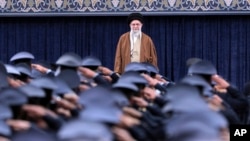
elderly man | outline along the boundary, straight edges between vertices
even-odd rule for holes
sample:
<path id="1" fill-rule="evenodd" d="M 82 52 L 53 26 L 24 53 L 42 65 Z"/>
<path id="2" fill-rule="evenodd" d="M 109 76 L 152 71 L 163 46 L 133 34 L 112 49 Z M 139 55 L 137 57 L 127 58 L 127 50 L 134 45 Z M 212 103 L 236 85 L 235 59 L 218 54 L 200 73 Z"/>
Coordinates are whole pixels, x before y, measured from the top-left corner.
<path id="1" fill-rule="evenodd" d="M 157 67 L 157 55 L 155 47 L 151 37 L 150 37 L 141 31 L 141 29 L 143 25 L 143 16 L 139 13 L 133 13 L 128 16 L 128 23 L 130 27 L 130 32 L 127 32 L 120 36 L 117 46 L 115 58 L 114 71 L 120 74 L 124 72 L 124 69 L 127 64 L 131 62 L 147 62 L 152 64 Z"/>

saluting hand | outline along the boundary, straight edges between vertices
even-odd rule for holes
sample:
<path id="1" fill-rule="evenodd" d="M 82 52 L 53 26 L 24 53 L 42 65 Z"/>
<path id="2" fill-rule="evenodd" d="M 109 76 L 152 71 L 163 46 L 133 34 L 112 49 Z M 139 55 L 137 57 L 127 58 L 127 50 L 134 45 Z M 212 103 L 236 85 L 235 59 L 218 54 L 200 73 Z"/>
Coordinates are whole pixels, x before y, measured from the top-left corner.
<path id="1" fill-rule="evenodd" d="M 150 100 L 154 100 L 155 99 L 157 95 L 154 89 L 147 87 L 146 86 L 143 90 L 143 95 L 146 99 Z"/>
<path id="2" fill-rule="evenodd" d="M 141 97 L 132 96 L 131 100 L 132 98 L 132 103 L 133 103 L 142 108 L 144 108 L 148 106 L 148 102 Z"/>
<path id="3" fill-rule="evenodd" d="M 114 72 L 112 71 L 108 68 L 103 66 L 99 66 L 98 69 L 99 71 L 105 75 L 110 75 Z"/>
<path id="4" fill-rule="evenodd" d="M 123 109 L 123 113 L 129 115 L 133 117 L 138 118 L 142 117 L 142 113 L 133 108 L 129 107 L 124 107 Z"/>
<path id="5" fill-rule="evenodd" d="M 120 141 L 136 141 L 127 130 L 116 126 L 112 128 L 112 131 L 116 137 L 117 140 Z"/>
<path id="6" fill-rule="evenodd" d="M 85 67 L 78 67 L 78 69 L 82 74 L 83 75 L 88 78 L 94 78 L 95 77 L 97 73 L 90 69 Z"/>
<path id="7" fill-rule="evenodd" d="M 122 116 L 120 118 L 120 123 L 118 124 L 122 127 L 125 127 L 126 128 L 134 126 L 140 124 L 140 121 L 138 119 L 126 114 L 122 114 Z"/>
<path id="8" fill-rule="evenodd" d="M 48 114 L 52 116 L 56 117 L 56 114 L 50 110 L 38 105 L 35 105 L 27 104 L 23 106 L 22 109 L 27 112 L 28 116 L 35 118 L 40 117 L 42 117 Z"/>
<path id="9" fill-rule="evenodd" d="M 158 82 L 159 84 L 159 81 L 146 74 L 141 74 L 148 82 L 150 86 L 155 86 Z"/>
<path id="10" fill-rule="evenodd" d="M 28 130 L 31 126 L 30 122 L 25 120 L 19 120 L 9 119 L 8 121 L 7 119 L 7 124 L 15 131 L 21 131 Z"/>
<path id="11" fill-rule="evenodd" d="M 37 64 L 33 64 L 31 65 L 33 69 L 35 69 L 44 74 L 46 74 L 49 69 L 41 65 Z"/>
<path id="12" fill-rule="evenodd" d="M 216 74 L 217 75 L 213 75 L 212 78 L 213 81 L 216 82 L 216 85 L 214 86 L 215 90 L 221 92 L 222 93 L 226 93 L 227 90 L 226 90 L 230 85 L 228 82 L 218 75 Z"/>

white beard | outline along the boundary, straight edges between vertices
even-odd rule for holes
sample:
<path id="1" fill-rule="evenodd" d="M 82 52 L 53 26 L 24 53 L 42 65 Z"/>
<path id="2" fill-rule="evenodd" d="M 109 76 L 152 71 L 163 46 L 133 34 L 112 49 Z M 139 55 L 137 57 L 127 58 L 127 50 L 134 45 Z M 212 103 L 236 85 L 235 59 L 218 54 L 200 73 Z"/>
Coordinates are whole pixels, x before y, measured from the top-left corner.
<path id="1" fill-rule="evenodd" d="M 139 35 L 141 31 L 142 30 L 132 30 L 132 34 L 136 37 L 139 36 Z"/>
<path id="2" fill-rule="evenodd" d="M 135 34 L 139 34 L 141 30 L 132 30 L 132 33 Z"/>

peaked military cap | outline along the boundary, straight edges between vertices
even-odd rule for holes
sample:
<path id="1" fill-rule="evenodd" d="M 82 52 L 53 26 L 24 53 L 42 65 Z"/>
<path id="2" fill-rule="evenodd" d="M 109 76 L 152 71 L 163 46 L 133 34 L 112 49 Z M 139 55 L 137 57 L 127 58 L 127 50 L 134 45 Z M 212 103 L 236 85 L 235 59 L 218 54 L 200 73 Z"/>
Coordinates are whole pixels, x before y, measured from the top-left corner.
<path id="1" fill-rule="evenodd" d="M 35 58 L 34 55 L 29 52 L 24 51 L 20 51 L 22 52 L 19 52 L 12 56 L 10 59 L 11 62 L 16 60 L 23 59 L 29 59 L 33 60 Z"/>
<path id="2" fill-rule="evenodd" d="M 30 84 L 40 88 L 53 90 L 57 89 L 57 85 L 56 84 L 51 77 L 47 77 L 48 76 L 44 77 L 38 78 L 32 80 L 30 83 Z"/>
<path id="3" fill-rule="evenodd" d="M 53 135 L 53 132 L 47 132 L 40 129 L 34 125 L 31 128 L 26 131 L 22 132 L 18 132 L 12 136 L 11 141 L 57 141 L 56 135 Z"/>
<path id="4" fill-rule="evenodd" d="M 141 63 L 136 62 L 132 62 L 128 64 L 125 66 L 125 72 L 132 71 L 143 72 L 147 72 L 147 68 L 145 67 L 146 66 Z"/>
<path id="5" fill-rule="evenodd" d="M 164 113 L 169 111 L 184 112 L 199 111 L 203 111 L 208 109 L 208 106 L 204 99 L 200 96 L 200 92 L 199 92 L 198 88 L 195 87 L 187 84 L 178 84 L 168 89 L 168 92 L 166 96 L 165 97 L 168 101 L 168 102 L 164 107 L 163 109 L 162 109 Z"/>
<path id="6" fill-rule="evenodd" d="M 217 74 L 217 71 L 213 64 L 209 61 L 203 60 L 201 61 L 200 61 L 192 65 L 188 68 L 188 74 L 197 74 L 208 75 L 212 75 Z"/>
<path id="7" fill-rule="evenodd" d="M 129 105 L 129 102 L 127 98 L 120 90 L 114 89 L 110 89 L 111 92 L 110 93 L 111 97 L 114 99 L 115 105 L 116 106 L 122 109 L 123 107 L 124 109 L 124 107 Z"/>
<path id="8" fill-rule="evenodd" d="M 65 81 L 58 77 L 56 77 L 53 79 L 57 86 L 57 88 L 54 92 L 57 94 L 62 94 L 73 93 L 73 91 Z"/>
<path id="9" fill-rule="evenodd" d="M 122 110 L 117 106 L 107 105 L 99 103 L 95 103 L 93 106 L 93 104 L 91 105 L 89 104 L 84 106 L 84 110 L 81 111 L 80 116 L 81 119 L 88 120 L 96 122 L 100 122 L 104 123 L 115 124 L 119 123 L 121 115 L 122 115 Z"/>
<path id="10" fill-rule="evenodd" d="M 200 97 L 199 93 L 200 95 L 200 93 L 197 87 L 195 87 L 189 84 L 181 83 L 177 83 L 176 85 L 168 89 L 168 95 L 166 95 L 166 98 L 173 100 L 174 100 L 179 97 L 179 98 L 184 97 L 192 96 L 196 97 Z"/>
<path id="11" fill-rule="evenodd" d="M 90 104 L 94 104 L 92 103 L 96 100 L 100 100 L 100 102 L 104 103 L 107 102 L 111 102 L 111 100 L 105 101 L 100 98 L 105 97 L 106 97 L 109 92 L 108 88 L 100 86 L 95 86 L 97 87 L 94 87 L 85 91 L 81 92 L 80 96 L 79 103 L 83 105 Z M 99 101 L 96 101 L 97 104 Z"/>
<path id="12" fill-rule="evenodd" d="M 80 78 L 76 71 L 68 69 L 62 71 L 61 72 L 57 77 L 64 81 L 70 88 L 77 88 L 79 86 L 80 82 Z"/>
<path id="13" fill-rule="evenodd" d="M 202 61 L 202 59 L 194 57 L 192 58 L 187 59 L 186 64 L 187 67 L 189 67 L 194 64 L 198 62 Z"/>
<path id="14" fill-rule="evenodd" d="M 132 82 L 128 82 L 121 80 L 119 80 L 111 86 L 114 88 L 123 88 L 131 90 L 137 92 L 135 91 L 139 91 L 138 87 L 134 84 Z"/>
<path id="15" fill-rule="evenodd" d="M 9 64 L 5 64 L 5 68 L 6 68 L 8 74 L 21 75 L 20 72 L 21 71 L 17 71 L 19 70 L 14 66 Z"/>
<path id="16" fill-rule="evenodd" d="M 113 140 L 113 136 L 108 126 L 102 123 L 98 122 L 94 122 L 83 120 L 78 119 L 70 121 L 64 125 L 63 126 L 59 131 L 57 136 L 58 136 L 59 139 L 63 141 L 67 141 L 71 139 L 76 139 L 84 141 L 97 141 L 101 140 L 106 141 L 111 141 Z"/>
<path id="17" fill-rule="evenodd" d="M 227 120 L 220 112 L 214 111 L 213 111 L 209 109 L 210 110 L 207 110 L 203 112 L 201 113 L 203 114 L 198 114 L 197 113 L 196 118 L 199 118 L 200 121 L 206 123 L 210 126 L 216 130 L 219 130 L 223 128 L 227 128 L 229 125 L 228 121 Z M 192 118 L 192 115 L 190 115 L 190 118 Z"/>
<path id="18" fill-rule="evenodd" d="M 148 83 L 148 82 L 144 77 L 140 75 L 140 73 L 133 71 L 128 71 L 130 72 L 126 72 L 121 75 L 119 79 L 119 81 L 126 82 L 131 82 L 137 84 L 143 84 L 147 85 Z"/>
<path id="19" fill-rule="evenodd" d="M 25 84 L 27 85 L 24 85 L 18 88 L 19 90 L 23 92 L 23 93 L 27 95 L 27 97 L 41 97 L 39 98 L 45 97 L 45 93 L 43 89 L 36 86 L 29 84 Z"/>
<path id="20" fill-rule="evenodd" d="M 102 65 L 101 61 L 97 58 L 93 56 L 88 56 L 84 58 L 83 57 L 82 64 L 80 65 L 85 66 L 101 66 Z"/>
<path id="21" fill-rule="evenodd" d="M 205 122 L 207 121 L 202 118 L 204 117 L 200 117 L 201 113 L 199 112 L 192 112 L 194 113 L 190 113 L 177 116 L 173 119 L 168 122 L 170 123 L 166 126 L 166 130 L 168 133 L 169 141 L 210 141 L 219 140 L 220 138 L 220 133 L 218 129 L 216 129 L 210 125 L 209 126 L 209 122 Z"/>
<path id="22" fill-rule="evenodd" d="M 16 64 L 15 66 L 17 70 L 22 74 L 20 75 L 25 75 L 31 78 L 34 78 L 31 72 L 31 67 L 25 63 L 18 63 L 20 64 Z"/>
<path id="23" fill-rule="evenodd" d="M 82 60 L 80 56 L 74 53 L 70 52 L 64 54 L 56 61 L 56 65 L 70 67 L 77 67 L 81 66 L 81 62 Z"/>
<path id="24" fill-rule="evenodd" d="M 12 133 L 10 126 L 9 128 L 9 124 L 8 126 L 5 120 L 0 120 L 0 136 L 9 137 L 13 134 Z"/>
<path id="25" fill-rule="evenodd" d="M 0 105 L 0 114 L 1 112 L 0 116 L 0 120 L 4 120 L 12 118 L 13 116 L 11 109 L 6 105 Z"/>
<path id="26" fill-rule="evenodd" d="M 4 105 L 11 105 L 9 106 L 16 105 L 21 105 L 26 103 L 27 102 L 27 98 L 25 94 L 19 90 L 14 88 L 4 88 L 6 89 L 2 89 L 0 92 L 0 103 Z"/>
<path id="27" fill-rule="evenodd" d="M 159 70 L 153 65 L 152 64 L 147 62 L 145 62 L 141 63 L 144 64 L 150 74 L 152 73 L 156 74 L 159 74 Z"/>
<path id="28" fill-rule="evenodd" d="M 83 105 L 94 105 L 98 104 L 103 105 L 114 105 L 118 106 L 119 102 L 123 101 L 124 103 L 128 103 L 128 101 L 122 93 L 118 91 L 116 91 L 110 88 L 108 88 L 101 86 L 96 86 L 81 93 L 80 96 L 79 103 Z"/>
<path id="29" fill-rule="evenodd" d="M 202 95 L 207 96 L 209 97 L 213 95 L 212 91 L 213 89 L 211 85 L 202 77 L 197 75 L 190 75 L 192 76 L 187 76 L 182 79 L 181 82 L 182 83 L 191 84 L 189 85 L 195 86 L 202 87 Z"/>
<path id="30" fill-rule="evenodd" d="M 93 88 L 88 90 L 87 90 L 80 94 L 80 100 L 79 102 L 84 108 L 80 115 L 81 118 L 84 119 L 94 121 L 110 123 L 118 123 L 122 112 L 121 108 L 127 103 L 128 105 L 128 101 L 122 93 L 115 92 L 115 93 L 111 91 L 111 89 L 100 86 L 97 86 Z"/>
<path id="31" fill-rule="evenodd" d="M 169 100 L 169 101 L 162 109 L 163 112 L 166 113 L 170 112 L 183 113 L 188 113 L 196 111 L 206 111 L 210 108 L 208 108 L 208 104 L 202 99 L 198 97 L 183 97 L 179 99 L 181 100 Z"/>

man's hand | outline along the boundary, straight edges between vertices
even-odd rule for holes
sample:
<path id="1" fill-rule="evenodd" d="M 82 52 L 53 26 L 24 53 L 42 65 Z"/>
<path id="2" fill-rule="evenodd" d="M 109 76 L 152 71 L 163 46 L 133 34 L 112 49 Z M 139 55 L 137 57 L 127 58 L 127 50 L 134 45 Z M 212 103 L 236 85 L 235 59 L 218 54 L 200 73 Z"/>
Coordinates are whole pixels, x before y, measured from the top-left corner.
<path id="1" fill-rule="evenodd" d="M 213 75 L 212 78 L 213 81 L 216 82 L 216 86 L 219 88 L 223 88 L 222 89 L 224 88 L 225 89 L 231 85 L 225 80 L 223 78 L 216 74 L 217 75 Z"/>
<path id="2" fill-rule="evenodd" d="M 217 75 L 213 75 L 212 78 L 213 81 L 217 83 L 216 84 L 214 87 L 215 90 L 221 93 L 226 93 L 227 91 L 227 89 L 230 85 L 228 82 L 218 75 L 216 74 Z"/>
<path id="3" fill-rule="evenodd" d="M 114 72 L 112 71 L 108 68 L 103 66 L 99 66 L 98 69 L 99 71 L 105 75 L 109 75 L 108 76 L 112 74 Z"/>
<path id="4" fill-rule="evenodd" d="M 77 105 L 70 102 L 64 99 L 59 99 L 61 100 L 56 100 L 56 104 L 60 105 L 58 106 L 65 108 L 63 109 L 73 110 L 71 109 L 76 109 L 77 107 Z"/>
<path id="5" fill-rule="evenodd" d="M 72 103 L 77 104 L 78 104 L 79 96 L 77 94 L 73 93 L 70 93 L 66 94 L 62 97 Z"/>
<path id="6" fill-rule="evenodd" d="M 49 69 L 39 64 L 33 64 L 31 65 L 33 69 L 35 69 L 44 74 L 46 74 L 47 73 Z"/>
<path id="7" fill-rule="evenodd" d="M 209 99 L 208 100 L 208 105 L 212 110 L 217 111 L 221 110 L 223 107 L 222 103 L 223 101 L 218 95 L 214 95 Z"/>
<path id="8" fill-rule="evenodd" d="M 22 107 L 22 110 L 26 111 L 28 115 L 29 116 L 33 118 L 38 118 L 42 117 L 46 115 L 51 115 L 49 116 L 57 117 L 57 115 L 52 111 L 43 107 L 38 105 L 26 104 Z"/>
<path id="9" fill-rule="evenodd" d="M 29 121 L 21 120 L 17 120 L 9 119 L 8 121 L 7 119 L 7 124 L 15 131 L 21 131 L 28 130 L 31 126 L 30 122 Z"/>
<path id="10" fill-rule="evenodd" d="M 154 87 L 158 82 L 159 84 L 159 81 L 146 74 L 140 74 L 148 81 L 149 85 Z"/>
<path id="11" fill-rule="evenodd" d="M 129 115 L 133 117 L 138 118 L 142 117 L 142 116 L 141 112 L 140 112 L 133 108 L 129 107 L 124 107 L 123 109 L 123 113 Z"/>
<path id="12" fill-rule="evenodd" d="M 157 95 L 154 89 L 147 87 L 146 86 L 143 90 L 143 95 L 146 99 L 150 100 L 154 100 L 155 99 Z"/>
<path id="13" fill-rule="evenodd" d="M 112 82 L 112 78 L 111 77 L 106 75 L 102 75 L 102 76 L 106 81 L 111 82 Z"/>
<path id="14" fill-rule="evenodd" d="M 84 76 L 88 78 L 94 78 L 97 74 L 97 73 L 90 69 L 85 67 L 78 67 L 78 69 L 82 74 Z"/>
<path id="15" fill-rule="evenodd" d="M 71 114 L 69 110 L 62 108 L 57 108 L 56 111 L 57 113 L 65 116 L 66 117 L 70 118 L 71 116 Z"/>
<path id="16" fill-rule="evenodd" d="M 80 91 L 82 92 L 87 90 L 91 88 L 90 86 L 84 84 L 80 84 L 79 87 Z"/>
<path id="17" fill-rule="evenodd" d="M 156 74 L 155 79 L 156 79 L 161 82 L 166 83 L 167 83 L 169 82 L 162 78 L 162 75 L 158 74 Z"/>
<path id="18" fill-rule="evenodd" d="M 38 105 L 32 105 L 26 104 L 28 105 L 24 105 L 22 108 L 22 111 L 23 109 L 26 113 L 27 111 L 28 116 L 33 117 L 42 117 L 46 115 L 47 111 L 48 110 L 43 107 Z"/>
<path id="19" fill-rule="evenodd" d="M 7 80 L 10 86 L 14 88 L 17 88 L 22 86 L 26 84 L 20 80 L 17 79 L 7 78 Z"/>
<path id="20" fill-rule="evenodd" d="M 142 108 L 144 108 L 148 106 L 148 102 L 141 97 L 132 96 L 131 100 L 132 98 L 132 103 L 133 103 Z"/>
<path id="21" fill-rule="evenodd" d="M 126 114 L 122 114 L 121 118 L 120 116 L 120 121 L 119 125 L 122 127 L 127 128 L 140 124 L 140 121 L 137 119 L 133 117 Z"/>
<path id="22" fill-rule="evenodd" d="M 112 131 L 116 137 L 117 140 L 120 141 L 136 141 L 130 134 L 127 130 L 116 126 L 112 128 Z"/>
<path id="23" fill-rule="evenodd" d="M 6 137 L 0 136 L 0 141 L 12 141 L 10 140 Z"/>

